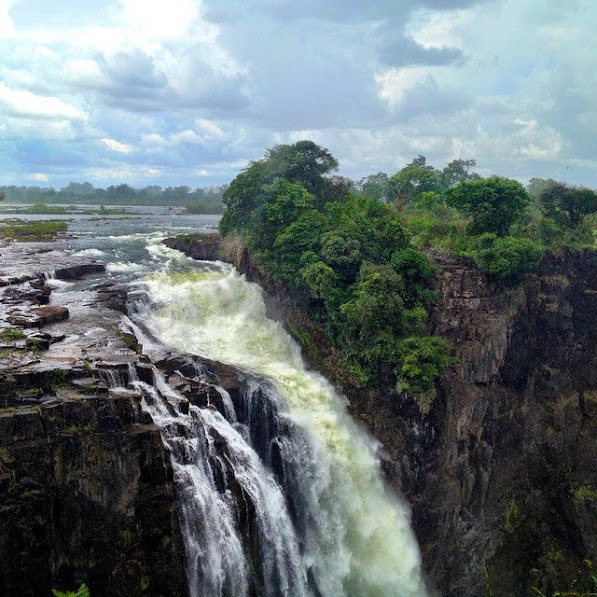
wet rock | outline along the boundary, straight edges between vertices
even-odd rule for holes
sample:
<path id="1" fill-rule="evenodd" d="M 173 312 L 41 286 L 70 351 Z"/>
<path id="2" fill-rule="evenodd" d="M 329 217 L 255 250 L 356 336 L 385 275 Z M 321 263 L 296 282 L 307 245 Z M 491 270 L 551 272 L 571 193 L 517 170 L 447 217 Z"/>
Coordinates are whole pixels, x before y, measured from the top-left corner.
<path id="1" fill-rule="evenodd" d="M 66 307 L 54 305 L 56 306 L 50 306 L 36 307 L 32 309 L 33 314 L 39 318 L 39 327 L 66 320 L 69 316 L 69 311 Z"/>
<path id="2" fill-rule="evenodd" d="M 55 278 L 61 280 L 69 280 L 78 279 L 90 274 L 100 273 L 105 271 L 106 267 L 104 264 L 96 263 L 86 263 L 65 267 L 63 267 L 55 270 L 54 275 Z"/>
<path id="3" fill-rule="evenodd" d="M 49 298 L 52 290 L 47 286 L 35 287 L 31 283 L 20 285 L 7 287 L 2 294 L 2 303 L 9 305 L 12 304 L 21 304 L 24 302 L 29 302 L 38 305 L 45 305 L 49 302 Z"/>
<path id="4" fill-rule="evenodd" d="M 127 314 L 127 298 L 128 294 L 126 289 L 111 282 L 106 282 L 97 287 L 96 292 L 96 303 L 101 306 L 123 313 Z"/>
<path id="5" fill-rule="evenodd" d="M 6 321 L 13 325 L 23 327 L 41 327 L 68 319 L 69 315 L 69 311 L 65 306 L 49 306 L 35 307 L 28 309 L 21 307 L 13 309 L 8 311 L 6 317 Z"/>
<path id="6" fill-rule="evenodd" d="M 199 234 L 195 235 L 183 235 L 173 238 L 164 239 L 162 243 L 171 248 L 176 249 L 197 260 L 203 260 L 214 261 L 220 258 L 219 253 L 222 239 L 219 234 Z"/>

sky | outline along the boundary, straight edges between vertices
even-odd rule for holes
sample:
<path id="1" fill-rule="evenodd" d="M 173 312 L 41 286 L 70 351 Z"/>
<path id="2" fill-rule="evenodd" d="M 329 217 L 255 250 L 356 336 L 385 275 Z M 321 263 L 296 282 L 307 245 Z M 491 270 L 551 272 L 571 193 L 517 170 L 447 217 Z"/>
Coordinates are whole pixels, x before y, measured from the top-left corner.
<path id="1" fill-rule="evenodd" d="M 207 187 L 228 183 L 252 160 L 260 159 L 273 145 L 310 139 L 329 150 L 340 162 L 339 174 L 356 180 L 381 171 L 392 175 L 421 153 L 438 169 L 455 159 L 475 159 L 480 175 L 498 174 L 527 182 L 531 177 L 552 178 L 597 189 L 597 44 L 593 43 L 597 21 L 596 0 L 105 0 L 0 0 L 0 186 L 16 184 L 63 187 L 73 180 L 104 188 L 113 184 Z"/>

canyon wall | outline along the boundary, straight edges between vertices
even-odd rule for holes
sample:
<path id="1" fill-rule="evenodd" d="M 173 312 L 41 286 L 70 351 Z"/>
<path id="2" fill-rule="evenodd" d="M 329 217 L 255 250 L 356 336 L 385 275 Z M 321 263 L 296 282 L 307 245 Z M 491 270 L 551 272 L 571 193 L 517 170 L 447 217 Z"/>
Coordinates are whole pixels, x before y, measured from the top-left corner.
<path id="1" fill-rule="evenodd" d="M 431 255 L 440 271 L 434 283 L 438 299 L 430 317 L 431 330 L 452 343 L 456 362 L 444 372 L 433 404 L 418 404 L 414 398 L 396 392 L 389 382 L 373 389 L 360 389 L 340 366 L 341 356 L 327 341 L 322 329 L 280 288 L 264 277 L 242 246 L 232 245 L 224 256 L 266 289 L 271 315 L 279 318 L 302 344 L 306 358 L 344 391 L 349 401 L 349 410 L 381 443 L 380 454 L 387 481 L 396 487 L 412 505 L 413 525 L 420 542 L 425 569 L 438 594 L 453 597 L 480 595 L 515 597 L 530 595 L 534 587 L 548 595 L 557 590 L 593 590 L 597 551 L 597 253 L 590 251 L 566 252 L 559 256 L 546 255 L 539 270 L 512 288 L 494 283 L 467 260 Z"/>

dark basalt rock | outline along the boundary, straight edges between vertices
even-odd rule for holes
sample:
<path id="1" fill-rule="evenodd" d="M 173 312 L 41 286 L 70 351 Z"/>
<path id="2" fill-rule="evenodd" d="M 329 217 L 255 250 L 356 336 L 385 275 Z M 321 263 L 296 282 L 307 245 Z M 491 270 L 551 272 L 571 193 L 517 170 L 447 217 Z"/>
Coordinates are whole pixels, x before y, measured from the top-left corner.
<path id="1" fill-rule="evenodd" d="M 349 399 L 349 410 L 381 443 L 380 455 L 387 482 L 399 489 L 412 505 L 414 529 L 420 542 L 425 569 L 438 594 L 453 597 L 493 595 L 516 597 L 529 594 L 533 586 L 546 594 L 572 588 L 579 592 L 593 590 L 593 563 L 597 558 L 597 289 L 597 252 L 589 250 L 546 256 L 540 268 L 516 288 L 506 288 L 490 280 L 468 260 L 433 256 L 442 271 L 436 281 L 437 303 L 431 315 L 432 331 L 453 343 L 457 360 L 438 385 L 438 395 L 429 409 L 420 409 L 413 397 L 398 395 L 390 384 L 363 391 L 352 382 L 324 333 L 281 287 L 271 283 L 252 262 L 245 246 L 232 246 L 224 257 L 266 290 L 269 312 L 313 340 L 305 349 L 307 359 L 342 388 Z"/>
<path id="2" fill-rule="evenodd" d="M 185 235 L 172 238 L 164 239 L 162 243 L 171 248 L 176 249 L 197 260 L 205 260 L 214 261 L 219 259 L 219 253 L 222 237 L 218 234 L 198 234 L 196 235 Z"/>
<path id="3" fill-rule="evenodd" d="M 84 263 L 57 269 L 54 273 L 54 278 L 61 280 L 69 280 L 78 279 L 91 274 L 104 272 L 106 268 L 105 264 L 97 263 Z"/>
<path id="4" fill-rule="evenodd" d="M 96 302 L 105 307 L 123 313 L 127 314 L 127 289 L 112 282 L 106 282 L 97 287 L 96 292 Z"/>
<path id="5" fill-rule="evenodd" d="M 23 330 L 22 338 L 15 340 L 0 356 L 0 566 L 0 595 L 20 595 L 31 597 L 50 594 L 52 588 L 73 589 L 85 581 L 94 597 L 110 597 L 115 595 L 186 596 L 188 591 L 170 458 L 161 439 L 160 432 L 140 406 L 141 397 L 134 392 L 109 390 L 108 380 L 128 375 L 129 364 L 139 358 L 116 333 L 120 315 L 108 309 L 118 305 L 123 293 L 117 289 L 100 294 L 102 300 L 87 308 L 101 314 L 113 336 L 105 344 L 119 348 L 102 353 L 87 332 L 89 316 L 77 309 L 77 316 L 69 320 L 69 309 L 59 306 L 31 306 L 42 302 L 36 297 L 49 295 L 45 286 L 36 277 L 31 284 L 14 276 L 0 295 L 0 319 L 24 328 L 37 327 L 40 331 Z M 79 266 L 57 271 L 58 276 L 72 279 L 104 268 Z M 68 333 L 81 338 L 82 345 L 70 344 L 71 355 L 64 349 L 52 350 Z M 82 361 L 75 356 L 77 349 L 87 355 L 85 341 L 95 356 Z"/>

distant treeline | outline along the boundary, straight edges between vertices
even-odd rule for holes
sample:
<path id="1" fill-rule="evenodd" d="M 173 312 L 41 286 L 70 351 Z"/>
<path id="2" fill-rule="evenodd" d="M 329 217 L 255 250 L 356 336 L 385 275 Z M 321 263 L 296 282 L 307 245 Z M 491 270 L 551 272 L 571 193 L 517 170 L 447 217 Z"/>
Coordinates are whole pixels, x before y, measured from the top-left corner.
<path id="1" fill-rule="evenodd" d="M 98 204 L 121 205 L 151 205 L 186 206 L 190 211 L 205 213 L 223 213 L 222 196 L 227 187 L 198 188 L 193 191 L 187 186 L 170 187 L 150 186 L 140 189 L 133 188 L 126 184 L 112 185 L 105 189 L 95 187 L 88 182 L 82 183 L 71 182 L 60 190 L 35 186 L 8 186 L 0 187 L 0 194 L 4 193 L 6 201 L 18 203 Z"/>

